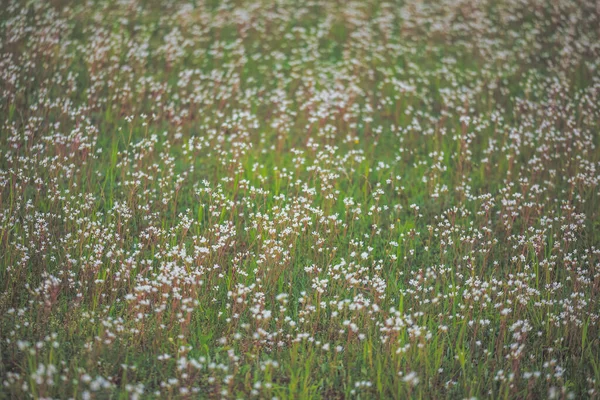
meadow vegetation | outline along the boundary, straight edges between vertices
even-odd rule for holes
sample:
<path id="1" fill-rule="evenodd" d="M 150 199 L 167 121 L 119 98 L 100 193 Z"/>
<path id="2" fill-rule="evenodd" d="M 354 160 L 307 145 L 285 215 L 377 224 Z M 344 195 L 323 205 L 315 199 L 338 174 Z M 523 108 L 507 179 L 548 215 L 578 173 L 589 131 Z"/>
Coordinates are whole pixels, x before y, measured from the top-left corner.
<path id="1" fill-rule="evenodd" d="M 141 399 L 150 398 L 373 399 L 440 398 L 541 399 L 598 398 L 600 387 L 600 6 L 593 0 L 296 1 L 6 0 L 0 10 L 0 399 Z"/>

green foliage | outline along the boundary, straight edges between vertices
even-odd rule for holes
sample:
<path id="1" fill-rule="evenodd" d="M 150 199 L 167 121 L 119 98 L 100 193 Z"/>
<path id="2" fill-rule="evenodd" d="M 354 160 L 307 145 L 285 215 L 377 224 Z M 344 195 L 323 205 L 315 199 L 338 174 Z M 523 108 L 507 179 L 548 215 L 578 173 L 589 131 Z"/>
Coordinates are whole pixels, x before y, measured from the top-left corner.
<path id="1" fill-rule="evenodd" d="M 600 59 L 598 6 L 592 1 L 469 1 L 258 2 L 56 1 L 10 1 L 0 15 L 0 398 L 277 398 L 282 399 L 581 398 L 598 396 L 600 252 L 598 189 L 600 162 Z"/>

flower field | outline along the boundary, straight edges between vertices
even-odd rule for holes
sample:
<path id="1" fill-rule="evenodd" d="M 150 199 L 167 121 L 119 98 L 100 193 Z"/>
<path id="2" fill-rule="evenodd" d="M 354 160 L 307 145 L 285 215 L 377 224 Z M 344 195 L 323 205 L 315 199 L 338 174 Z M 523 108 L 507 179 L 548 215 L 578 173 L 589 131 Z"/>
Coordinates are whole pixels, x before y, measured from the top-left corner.
<path id="1" fill-rule="evenodd" d="M 573 399 L 600 398 L 600 3 L 593 0 L 507 0 L 303 1 L 7 0 L 0 9 L 0 399 Z"/>

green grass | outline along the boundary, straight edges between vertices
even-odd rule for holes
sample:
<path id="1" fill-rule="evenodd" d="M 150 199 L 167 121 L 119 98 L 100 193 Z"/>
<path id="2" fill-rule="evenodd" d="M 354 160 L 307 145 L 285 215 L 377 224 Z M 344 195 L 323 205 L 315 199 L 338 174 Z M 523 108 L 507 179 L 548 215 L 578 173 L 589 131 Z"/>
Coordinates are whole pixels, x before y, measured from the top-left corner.
<path id="1" fill-rule="evenodd" d="M 600 381 L 598 179 L 600 167 L 598 9 L 591 1 L 525 2 L 368 2 L 191 2 L 189 6 L 178 2 L 10 2 L 0 13 L 0 398 L 277 398 L 282 399 L 597 398 Z"/>

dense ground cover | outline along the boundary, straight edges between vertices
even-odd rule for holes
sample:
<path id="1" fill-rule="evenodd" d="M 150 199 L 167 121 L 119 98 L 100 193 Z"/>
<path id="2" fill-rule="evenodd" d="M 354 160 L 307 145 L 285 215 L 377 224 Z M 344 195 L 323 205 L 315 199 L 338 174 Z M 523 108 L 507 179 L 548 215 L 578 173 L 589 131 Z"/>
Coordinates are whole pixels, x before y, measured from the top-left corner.
<path id="1" fill-rule="evenodd" d="M 598 184 L 600 177 L 600 6 L 593 0 L 332 1 L 166 2 L 135 0 L 74 2 L 68 1 L 9 1 L 0 12 L 0 398 L 495 398 L 597 398 L 600 382 L 600 208 Z"/>

